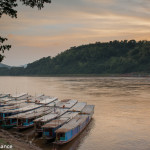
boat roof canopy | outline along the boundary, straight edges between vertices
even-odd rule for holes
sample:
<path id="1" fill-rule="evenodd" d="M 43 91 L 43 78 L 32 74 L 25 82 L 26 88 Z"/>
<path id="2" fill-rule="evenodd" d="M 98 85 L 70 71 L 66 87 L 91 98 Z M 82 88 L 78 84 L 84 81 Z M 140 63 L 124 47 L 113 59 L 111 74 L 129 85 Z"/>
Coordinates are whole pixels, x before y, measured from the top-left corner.
<path id="1" fill-rule="evenodd" d="M 79 125 L 83 123 L 87 118 L 89 115 L 78 115 L 75 117 L 66 124 L 61 127 L 57 130 L 56 129 L 56 133 L 64 133 L 69 131 L 75 128 Z"/>
<path id="2" fill-rule="evenodd" d="M 80 102 L 76 103 L 73 107 L 68 110 L 69 111 L 75 112 L 73 111 L 79 112 L 85 107 L 87 103 L 85 102 Z"/>
<path id="3" fill-rule="evenodd" d="M 0 98 L 2 98 L 10 96 L 10 94 L 0 94 Z"/>
<path id="4" fill-rule="evenodd" d="M 54 110 L 49 114 L 43 116 L 34 120 L 34 122 L 46 122 L 56 118 L 56 117 L 60 116 L 66 112 L 67 112 L 67 109 L 54 108 L 56 109 Z"/>
<path id="5" fill-rule="evenodd" d="M 43 126 L 41 127 L 44 128 L 55 128 L 60 125 L 66 122 L 67 121 L 69 121 L 69 118 L 58 118 L 60 119 L 56 119 L 51 121 L 47 123 Z"/>
<path id="6" fill-rule="evenodd" d="M 52 98 L 48 98 L 38 102 L 38 99 L 36 103 L 41 104 L 47 104 L 53 102 L 59 98 L 56 97 L 50 97 Z"/>
<path id="7" fill-rule="evenodd" d="M 12 97 L 14 98 L 18 98 L 29 94 L 25 93 L 20 93 L 18 94 L 13 94 Z"/>
<path id="8" fill-rule="evenodd" d="M 3 113 L 15 113 L 20 112 L 29 111 L 35 109 L 39 107 L 41 107 L 41 105 L 33 104 L 29 104 L 31 105 L 27 104 L 29 105 L 16 109 L 12 110 L 5 110 L 7 111 Z"/>
<path id="9" fill-rule="evenodd" d="M 80 114 L 91 114 L 94 110 L 95 105 L 86 105 L 83 109 Z"/>
<path id="10" fill-rule="evenodd" d="M 76 112 L 67 112 L 58 118 L 47 123 L 43 126 L 41 127 L 46 128 L 55 128 L 60 125 L 70 120 L 77 115 L 79 114 Z"/>

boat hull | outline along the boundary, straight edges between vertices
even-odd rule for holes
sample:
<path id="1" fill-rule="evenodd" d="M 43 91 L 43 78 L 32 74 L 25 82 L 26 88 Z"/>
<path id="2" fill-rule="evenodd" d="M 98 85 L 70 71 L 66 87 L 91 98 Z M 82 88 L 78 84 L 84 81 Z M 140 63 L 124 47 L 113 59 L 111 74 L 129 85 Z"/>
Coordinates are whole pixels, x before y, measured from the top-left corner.
<path id="1" fill-rule="evenodd" d="M 5 129 L 9 129 L 17 126 L 16 125 L 16 124 L 12 125 L 2 125 L 0 126 Z"/>
<path id="2" fill-rule="evenodd" d="M 18 126 L 14 127 L 15 129 L 20 130 L 25 130 L 26 129 L 31 128 L 35 125 L 33 124 L 25 126 Z"/>

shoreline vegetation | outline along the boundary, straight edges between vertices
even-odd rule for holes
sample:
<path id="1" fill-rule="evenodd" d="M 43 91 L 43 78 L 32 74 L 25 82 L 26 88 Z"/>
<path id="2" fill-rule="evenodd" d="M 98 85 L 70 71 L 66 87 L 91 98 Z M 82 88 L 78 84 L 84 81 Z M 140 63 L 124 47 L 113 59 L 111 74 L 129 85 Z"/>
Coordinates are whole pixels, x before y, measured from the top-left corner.
<path id="1" fill-rule="evenodd" d="M 92 44 L 77 46 L 79 47 L 73 47 L 61 53 L 54 57 L 48 56 L 27 65 L 27 67 L 0 67 L 0 76 L 59 76 L 115 76 L 137 76 L 135 77 L 144 76 L 150 76 L 150 41 L 138 41 L 133 40 L 127 41 L 128 40 L 120 41 L 115 40 L 115 41 L 106 42 L 100 43 L 102 42 L 97 42 Z"/>
<path id="2" fill-rule="evenodd" d="M 150 77 L 150 73 L 145 73 L 141 74 L 140 72 L 140 74 L 136 73 L 137 74 L 62 74 L 48 75 L 4 75 L 5 77 L 11 77 L 9 76 L 16 77 Z M 3 77 L 3 75 L 1 75 L 0 76 L 1 77 Z"/>

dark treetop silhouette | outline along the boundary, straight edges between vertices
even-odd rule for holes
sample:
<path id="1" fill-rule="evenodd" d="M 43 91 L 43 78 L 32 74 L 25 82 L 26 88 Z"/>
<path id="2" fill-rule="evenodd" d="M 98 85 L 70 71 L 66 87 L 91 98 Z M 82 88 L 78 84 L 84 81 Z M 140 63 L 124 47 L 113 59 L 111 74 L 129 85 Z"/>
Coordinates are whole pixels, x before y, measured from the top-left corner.
<path id="1" fill-rule="evenodd" d="M 3 14 L 9 15 L 9 16 L 13 18 L 17 18 L 17 10 L 16 12 L 15 7 L 17 7 L 18 6 L 17 1 L 18 0 L 1 0 L 0 3 L 0 18 L 1 18 Z M 43 8 L 44 7 L 44 3 L 51 3 L 51 0 L 20 0 L 20 3 L 21 1 L 23 5 L 29 6 L 33 8 L 36 7 L 39 9 Z M 8 38 L 4 38 L 0 36 L 0 63 L 4 58 L 4 52 L 5 50 L 9 50 L 11 47 L 11 45 L 3 45 L 3 44 L 7 39 Z"/>

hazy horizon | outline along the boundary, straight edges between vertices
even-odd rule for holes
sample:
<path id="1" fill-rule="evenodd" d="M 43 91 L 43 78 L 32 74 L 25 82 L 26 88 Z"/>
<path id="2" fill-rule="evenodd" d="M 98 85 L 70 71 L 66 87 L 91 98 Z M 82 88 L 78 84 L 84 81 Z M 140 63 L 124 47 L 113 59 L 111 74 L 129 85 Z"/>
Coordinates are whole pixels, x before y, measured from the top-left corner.
<path id="1" fill-rule="evenodd" d="M 12 45 L 12 47 L 9 52 L 5 52 L 6 57 L 2 63 L 9 65 L 13 65 L 17 66 L 27 64 L 39 59 L 43 57 L 51 56 L 55 56 L 59 53 L 73 46 L 78 46 L 83 44 L 94 43 L 97 41 L 105 42 L 115 40 L 129 40 L 134 39 L 138 41 L 141 40 L 150 40 L 150 4 L 148 0 L 131 0 L 133 1 L 125 0 L 75 0 L 77 1 L 69 0 L 61 0 L 63 1 L 56 0 L 52 0 L 52 4 L 46 4 L 44 8 L 40 11 L 34 8 L 27 7 L 19 4 L 18 11 L 18 19 L 13 19 L 8 16 L 4 15 L 2 16 L 0 24 L 1 34 L 4 37 L 8 38 L 8 43 Z"/>

